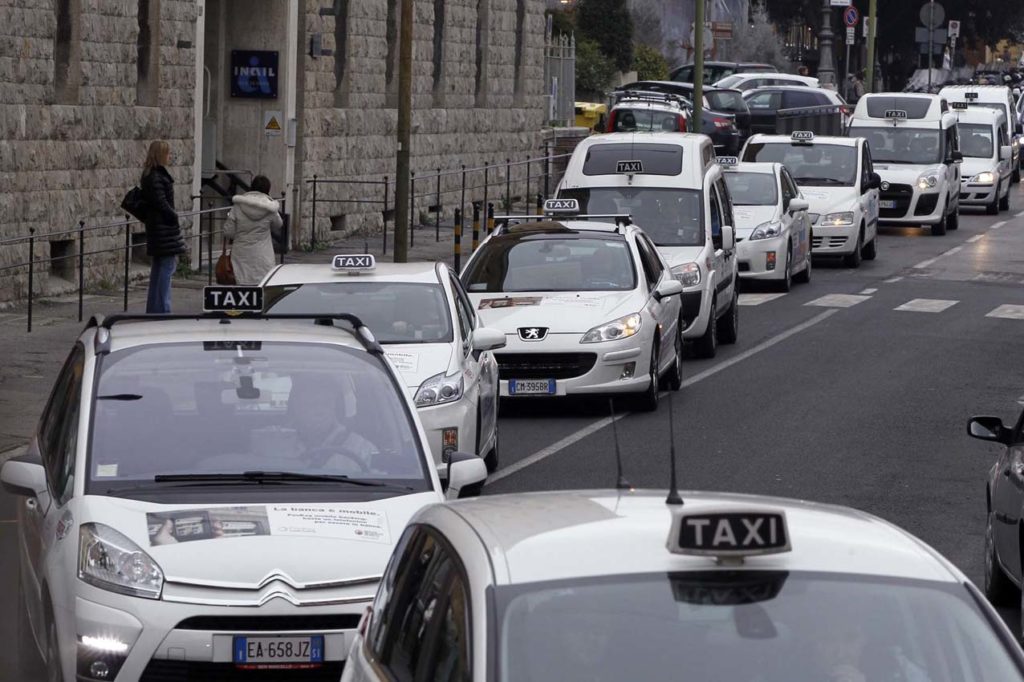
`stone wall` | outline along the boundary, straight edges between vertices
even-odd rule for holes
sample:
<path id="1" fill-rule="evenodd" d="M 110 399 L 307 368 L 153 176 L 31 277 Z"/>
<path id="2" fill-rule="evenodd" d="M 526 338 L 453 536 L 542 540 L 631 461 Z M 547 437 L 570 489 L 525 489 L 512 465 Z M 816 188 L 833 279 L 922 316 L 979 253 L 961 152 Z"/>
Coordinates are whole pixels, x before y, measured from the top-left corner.
<path id="1" fill-rule="evenodd" d="M 136 183 L 149 141 L 158 138 L 170 140 L 178 210 L 191 210 L 190 187 L 193 157 L 194 25 L 197 4 L 189 0 L 149 0 L 149 7 L 159 12 L 157 64 L 150 73 L 160 75 L 154 106 L 137 106 L 138 7 L 147 0 L 0 0 L 0 240 L 28 235 L 31 227 L 36 233 L 35 259 L 45 259 L 69 244 L 50 244 L 75 238 L 74 234 L 45 237 L 49 233 L 76 228 L 83 219 L 86 227 L 124 220 L 118 205 L 127 189 Z M 58 290 L 77 278 L 74 261 L 52 264 L 37 264 L 36 293 Z M 86 255 L 86 271 L 92 281 L 121 272 L 122 253 Z M 0 269 L 0 302 L 26 294 L 27 268 Z M 86 252 L 123 246 L 124 227 L 86 232 Z M 0 244 L 0 268 L 28 260 L 28 244 Z M 56 42 L 59 15 L 64 29 L 70 29 L 70 41 Z M 68 65 L 58 80 L 55 55 Z M 77 242 L 70 246 L 77 255 Z"/>

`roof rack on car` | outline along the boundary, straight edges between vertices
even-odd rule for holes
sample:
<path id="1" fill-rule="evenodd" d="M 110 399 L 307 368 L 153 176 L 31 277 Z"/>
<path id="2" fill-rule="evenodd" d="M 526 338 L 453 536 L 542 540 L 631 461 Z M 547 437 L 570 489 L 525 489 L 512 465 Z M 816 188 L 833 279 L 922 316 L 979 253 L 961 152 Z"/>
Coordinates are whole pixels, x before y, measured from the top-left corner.
<path id="1" fill-rule="evenodd" d="M 684 96 L 674 93 L 654 91 L 652 90 L 630 90 L 615 91 L 614 96 L 614 103 L 617 104 L 625 100 L 635 100 L 664 103 L 674 103 L 684 107 L 692 107 L 692 102 Z"/>
<path id="2" fill-rule="evenodd" d="M 105 317 L 101 315 L 94 315 L 86 325 L 86 329 L 96 327 L 95 349 L 97 355 L 110 353 L 110 330 L 116 324 L 129 321 L 219 320 L 223 323 L 229 323 L 233 320 L 313 320 L 317 325 L 334 326 L 334 321 L 345 321 L 352 325 L 356 333 L 354 335 L 367 352 L 378 355 L 383 355 L 384 351 L 367 326 L 357 316 L 346 313 L 322 314 L 269 314 L 257 312 L 242 312 L 216 311 L 215 312 L 158 314 L 138 313 L 120 313 Z"/>

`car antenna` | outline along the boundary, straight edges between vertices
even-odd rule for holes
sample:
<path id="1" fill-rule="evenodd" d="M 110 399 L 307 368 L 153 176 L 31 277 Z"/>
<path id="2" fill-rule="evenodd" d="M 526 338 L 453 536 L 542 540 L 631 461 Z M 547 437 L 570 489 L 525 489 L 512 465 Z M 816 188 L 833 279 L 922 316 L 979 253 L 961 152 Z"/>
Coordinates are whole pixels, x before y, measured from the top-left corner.
<path id="1" fill-rule="evenodd" d="M 623 478 L 621 455 L 616 423 L 617 419 L 615 412 L 613 399 L 609 398 L 610 419 L 613 431 L 614 448 L 615 454 L 617 471 L 616 488 L 620 490 L 632 490 L 633 486 Z"/>
<path id="2" fill-rule="evenodd" d="M 679 493 L 677 483 L 675 442 L 674 435 L 674 419 L 672 393 L 668 393 L 668 402 L 670 442 L 670 488 L 665 503 L 672 506 L 682 506 L 684 503 Z"/>

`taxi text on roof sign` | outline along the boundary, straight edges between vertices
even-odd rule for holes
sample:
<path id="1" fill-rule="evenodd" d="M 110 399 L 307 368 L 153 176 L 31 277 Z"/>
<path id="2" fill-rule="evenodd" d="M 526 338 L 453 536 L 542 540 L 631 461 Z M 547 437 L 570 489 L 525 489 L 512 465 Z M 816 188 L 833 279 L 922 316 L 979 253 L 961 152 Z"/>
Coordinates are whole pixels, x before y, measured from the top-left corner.
<path id="1" fill-rule="evenodd" d="M 884 113 L 884 118 L 888 119 L 897 120 L 906 120 L 908 117 L 906 110 L 893 110 L 886 110 Z"/>
<path id="2" fill-rule="evenodd" d="M 738 163 L 738 157 L 734 156 L 718 156 L 716 160 L 718 164 L 724 167 L 735 167 Z"/>
<path id="3" fill-rule="evenodd" d="M 951 105 L 952 108 L 958 110 L 965 110 L 969 109 L 969 104 L 966 102 L 952 102 Z"/>
<path id="4" fill-rule="evenodd" d="M 980 97 L 978 92 L 966 92 L 964 96 L 965 96 L 965 99 L 972 100 L 976 100 Z"/>
<path id="5" fill-rule="evenodd" d="M 579 213 L 579 202 L 575 199 L 547 199 L 544 203 L 543 209 L 546 214 Z"/>
<path id="6" fill-rule="evenodd" d="M 674 516 L 667 545 L 671 552 L 681 554 L 730 558 L 787 552 L 791 550 L 785 511 L 772 509 L 738 509 L 734 508 L 690 513 L 683 511 Z"/>
<path id="7" fill-rule="evenodd" d="M 332 262 L 332 268 L 337 271 L 353 273 L 371 271 L 375 269 L 375 257 L 371 254 L 354 254 L 350 255 L 335 255 Z"/>
<path id="8" fill-rule="evenodd" d="M 815 138 L 814 131 L 794 131 L 791 135 L 791 140 L 795 142 L 812 142 Z"/>
<path id="9" fill-rule="evenodd" d="M 621 161 L 618 161 L 616 167 L 616 173 L 623 174 L 643 174 L 643 163 L 639 160 L 625 160 Z"/>
<path id="10" fill-rule="evenodd" d="M 258 286 L 228 286 L 212 285 L 204 287 L 203 294 L 203 306 L 205 312 L 263 312 L 263 289 Z"/>

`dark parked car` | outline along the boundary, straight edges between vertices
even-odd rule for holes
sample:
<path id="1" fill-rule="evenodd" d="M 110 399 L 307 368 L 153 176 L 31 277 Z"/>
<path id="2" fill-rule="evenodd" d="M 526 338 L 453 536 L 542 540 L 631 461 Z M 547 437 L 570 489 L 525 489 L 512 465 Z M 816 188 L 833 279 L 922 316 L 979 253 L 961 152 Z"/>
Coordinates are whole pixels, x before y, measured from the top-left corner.
<path id="1" fill-rule="evenodd" d="M 690 132 L 701 132 L 711 137 L 717 153 L 721 155 L 736 155 L 742 143 L 750 133 L 750 124 L 749 113 L 739 91 L 704 87 L 702 122 L 699 131 L 691 124 L 689 128 Z M 624 86 L 616 91 L 646 91 L 675 94 L 692 103 L 693 97 L 693 85 L 688 83 L 665 81 L 638 81 Z"/>
<path id="2" fill-rule="evenodd" d="M 777 128 L 778 110 L 793 109 L 833 105 L 841 107 L 844 117 L 850 113 L 849 107 L 841 97 L 833 91 L 820 88 L 813 88 L 805 86 L 774 86 L 750 90 L 743 94 L 751 119 L 751 130 L 753 134 L 776 134 Z"/>
<path id="3" fill-rule="evenodd" d="M 725 77 L 737 73 L 757 73 L 762 72 L 777 73 L 779 69 L 769 64 L 760 63 L 704 61 L 703 82 L 707 84 L 712 84 Z M 687 64 L 673 70 L 670 75 L 670 80 L 687 83 L 693 83 L 694 64 Z"/>

